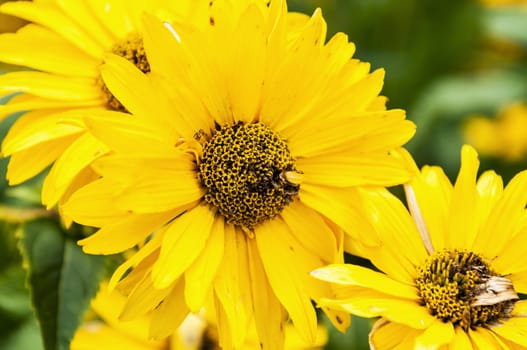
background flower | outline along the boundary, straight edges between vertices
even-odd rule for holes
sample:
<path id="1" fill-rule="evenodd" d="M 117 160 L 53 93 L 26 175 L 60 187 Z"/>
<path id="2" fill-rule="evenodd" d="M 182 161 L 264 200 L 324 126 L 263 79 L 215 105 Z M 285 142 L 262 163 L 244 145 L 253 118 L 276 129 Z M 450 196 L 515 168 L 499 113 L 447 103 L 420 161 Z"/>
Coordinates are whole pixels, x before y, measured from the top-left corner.
<path id="1" fill-rule="evenodd" d="M 147 2 L 93 1 L 76 0 L 65 2 L 57 1 L 41 2 L 21 1 L 4 3 L 0 8 L 2 13 L 20 17 L 31 22 L 16 33 L 0 34 L 0 61 L 14 65 L 12 71 L 0 76 L 0 96 L 7 97 L 5 105 L 0 106 L 0 118 L 15 112 L 30 111 L 17 120 L 3 141 L 2 152 L 4 156 L 10 156 L 7 177 L 11 185 L 16 185 L 36 175 L 56 160 L 43 185 L 42 196 L 43 203 L 49 208 L 53 207 L 62 196 L 96 177 L 89 167 L 90 162 L 104 154 L 106 150 L 104 146 L 89 135 L 84 133 L 81 117 L 92 110 L 124 110 L 102 81 L 99 70 L 106 54 L 113 53 L 128 59 L 146 73 L 150 70 L 143 46 L 141 16 L 144 11 L 155 13 L 162 19 L 177 20 L 188 19 L 191 15 L 191 7 L 199 7 L 183 1 L 172 7 L 168 3 L 152 1 Z"/>
<path id="2" fill-rule="evenodd" d="M 482 154 L 511 161 L 511 162 L 524 160 L 527 150 L 527 140 L 526 136 L 527 128 L 527 107 L 525 104 L 517 103 L 508 106 L 501 111 L 494 119 L 484 116 L 472 116 L 467 120 L 464 131 L 467 141 L 471 144 Z"/>

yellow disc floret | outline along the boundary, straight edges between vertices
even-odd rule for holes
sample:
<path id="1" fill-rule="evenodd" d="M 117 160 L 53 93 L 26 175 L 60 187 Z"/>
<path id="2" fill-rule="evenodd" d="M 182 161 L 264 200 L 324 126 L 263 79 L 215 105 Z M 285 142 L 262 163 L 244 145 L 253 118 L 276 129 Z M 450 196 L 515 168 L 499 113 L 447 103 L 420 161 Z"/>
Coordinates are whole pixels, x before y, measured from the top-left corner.
<path id="1" fill-rule="evenodd" d="M 418 268 L 418 276 L 416 283 L 422 303 L 430 310 L 431 314 L 444 321 L 449 322 L 466 330 L 478 326 L 489 325 L 501 319 L 508 318 L 513 307 L 518 298 L 509 280 L 494 273 L 480 256 L 471 252 L 453 250 L 453 251 L 444 250 L 431 255 L 426 264 Z"/>
<path id="2" fill-rule="evenodd" d="M 214 135 L 204 144 L 202 160 L 199 166 L 199 179 L 206 190 L 205 201 L 214 207 L 226 218 L 227 222 L 250 230 L 256 225 L 274 217 L 298 194 L 299 184 L 287 180 L 293 178 L 292 174 L 296 172 L 294 159 L 288 149 L 286 142 L 278 135 L 261 123 L 249 124 L 239 122 L 233 125 L 218 126 Z"/>

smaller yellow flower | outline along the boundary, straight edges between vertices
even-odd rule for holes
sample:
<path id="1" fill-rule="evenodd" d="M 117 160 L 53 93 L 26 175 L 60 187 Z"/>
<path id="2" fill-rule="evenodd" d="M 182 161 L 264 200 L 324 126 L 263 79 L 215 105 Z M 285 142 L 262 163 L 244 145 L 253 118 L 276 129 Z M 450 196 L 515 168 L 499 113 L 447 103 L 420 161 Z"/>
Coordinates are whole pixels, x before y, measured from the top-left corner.
<path id="1" fill-rule="evenodd" d="M 464 134 L 467 142 L 473 145 L 481 154 L 496 157 L 502 157 L 509 161 L 517 161 L 523 159 L 527 154 L 527 104 L 523 103 L 517 103 L 507 106 L 504 110 L 500 111 L 495 119 L 491 119 L 484 116 L 474 116 L 469 118 L 464 128 Z"/>
<path id="2" fill-rule="evenodd" d="M 203 312 L 199 314 L 189 314 L 175 333 L 165 340 L 153 340 L 148 338 L 149 320 L 145 317 L 126 322 L 119 321 L 119 315 L 126 302 L 126 298 L 118 293 L 109 291 L 106 283 L 102 283 L 100 292 L 92 302 L 91 315 L 96 317 L 92 320 L 84 323 L 77 331 L 71 343 L 70 350 L 112 350 L 116 349 L 137 350 L 180 350 L 219 349 L 218 340 L 217 326 L 211 322 L 212 317 L 206 317 Z M 285 350 L 297 350 L 308 349 L 313 350 L 322 349 L 326 343 L 328 337 L 326 328 L 319 324 L 316 342 L 310 345 L 306 343 L 289 323 L 286 327 Z M 259 343 L 255 327 L 253 325 L 241 350 L 259 349 Z"/>
<path id="3" fill-rule="evenodd" d="M 374 229 L 384 243 L 381 247 L 372 248 L 365 246 L 358 248 L 381 272 L 355 265 L 337 264 L 312 271 L 314 277 L 332 283 L 337 298 L 320 300 L 319 305 L 365 317 L 380 317 L 370 334 L 371 349 L 464 349 L 527 349 L 527 301 L 519 300 L 518 293 L 527 293 L 527 171 L 521 172 L 504 188 L 501 177 L 490 171 L 485 172 L 476 180 L 479 164 L 475 150 L 469 146 L 463 146 L 460 172 L 453 186 L 439 167 L 424 167 L 419 175 L 405 187 L 410 214 L 398 199 L 385 190 L 371 191 L 365 203 Z"/>

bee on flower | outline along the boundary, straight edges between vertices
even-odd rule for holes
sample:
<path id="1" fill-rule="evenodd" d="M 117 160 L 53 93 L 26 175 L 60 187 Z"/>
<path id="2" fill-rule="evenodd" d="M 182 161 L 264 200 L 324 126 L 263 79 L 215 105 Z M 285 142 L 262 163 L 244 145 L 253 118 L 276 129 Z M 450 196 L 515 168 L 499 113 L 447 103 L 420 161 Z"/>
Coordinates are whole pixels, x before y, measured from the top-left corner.
<path id="1" fill-rule="evenodd" d="M 319 9 L 311 17 L 289 13 L 285 1 L 207 1 L 207 17 L 198 22 L 170 23 L 145 14 L 143 41 L 150 68 L 148 75 L 120 55 L 108 56 L 100 72 L 106 87 L 130 114 L 107 110 L 91 111 L 82 121 L 89 135 L 106 146 L 109 152 L 90 164 L 100 178 L 74 192 L 62 208 L 66 215 L 81 224 L 100 228 L 95 234 L 79 242 L 88 254 L 116 254 L 138 245 L 138 252 L 116 270 L 109 284 L 128 297 L 120 318 L 127 320 L 151 314 L 150 336 L 158 339 L 173 333 L 189 312 L 197 312 L 205 305 L 213 305 L 221 347 L 240 348 L 247 337 L 248 325 L 253 319 L 261 347 L 280 350 L 284 345 L 284 326 L 288 317 L 307 344 L 316 342 L 317 316 L 312 302 L 332 293 L 329 286 L 308 276 L 313 269 L 343 260 L 343 230 L 354 240 L 361 234 L 363 218 L 353 209 L 360 201 L 359 187 L 396 185 L 408 181 L 412 174 L 405 161 L 395 154 L 415 133 L 415 125 L 406 119 L 403 110 L 386 110 L 384 97 L 379 96 L 383 83 L 384 70 L 370 71 L 370 65 L 353 58 L 355 47 L 342 32 L 326 39 L 326 24 Z M 350 321 L 345 313 L 325 310 L 338 329 L 344 329 Z"/>

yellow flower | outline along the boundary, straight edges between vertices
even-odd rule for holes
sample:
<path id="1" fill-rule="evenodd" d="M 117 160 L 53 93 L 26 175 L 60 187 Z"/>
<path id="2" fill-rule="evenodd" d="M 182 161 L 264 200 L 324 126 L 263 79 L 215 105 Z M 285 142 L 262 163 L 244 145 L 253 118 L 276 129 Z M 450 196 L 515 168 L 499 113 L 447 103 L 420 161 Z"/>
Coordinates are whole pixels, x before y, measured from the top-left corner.
<path id="1" fill-rule="evenodd" d="M 468 145 L 462 148 L 462 164 L 454 186 L 439 167 L 424 167 L 418 177 L 405 187 L 411 215 L 397 198 L 385 191 L 372 192 L 366 204 L 374 227 L 384 245 L 375 249 L 361 247 L 362 251 L 381 272 L 354 265 L 336 264 L 313 271 L 313 276 L 331 283 L 338 298 L 321 300 L 322 305 L 366 317 L 380 317 L 370 334 L 372 349 L 527 349 L 527 302 L 519 300 L 517 293 L 527 293 L 527 214 L 525 207 L 527 200 L 527 172 L 520 172 L 504 189 L 501 177 L 490 171 L 485 172 L 476 180 L 479 164 L 475 150 Z"/>
<path id="2" fill-rule="evenodd" d="M 331 292 L 328 286 L 309 277 L 310 270 L 342 259 L 340 226 L 354 237 L 361 233 L 361 218 L 349 212 L 358 200 L 358 186 L 401 184 L 411 175 L 402 159 L 389 155 L 411 137 L 416 129 L 401 110 L 385 111 L 385 98 L 378 96 L 384 80 L 382 69 L 369 74 L 370 65 L 351 58 L 355 48 L 341 32 L 326 43 L 326 25 L 318 9 L 311 18 L 289 17 L 284 1 L 272 1 L 268 7 L 259 0 L 211 2 L 211 17 L 198 26 L 165 24 L 146 16 L 144 41 L 152 72 L 147 76 L 127 61 L 114 55 L 101 70 L 106 85 L 133 116 L 112 112 L 94 113 L 84 121 L 90 132 L 114 152 L 92 164 L 102 178 L 78 190 L 65 205 L 63 211 L 80 223 L 102 228 L 92 236 L 80 242 L 86 252 L 94 254 L 114 254 L 139 244 L 142 248 L 113 274 L 112 286 L 131 268 L 119 287 L 129 298 L 122 317 L 128 319 L 152 311 L 153 317 L 151 332 L 156 338 L 171 333 L 188 311 L 197 312 L 211 296 L 215 305 L 222 346 L 242 345 L 249 321 L 253 318 L 262 343 L 271 349 L 280 349 L 285 310 L 305 340 L 314 342 L 318 323 L 312 301 Z M 332 320 L 342 329 L 348 321 L 335 313 Z"/>
<path id="3" fill-rule="evenodd" d="M 67 192 L 70 185 L 75 188 L 94 178 L 94 174 L 89 168 L 89 163 L 106 152 L 106 148 L 84 131 L 75 115 L 92 110 L 123 110 L 122 106 L 109 91 L 100 78 L 100 68 L 107 53 L 115 53 L 133 62 L 144 72 L 149 72 L 149 65 L 143 49 L 141 16 L 144 11 L 159 14 L 160 19 L 187 20 L 198 12 L 194 8 L 193 1 L 178 1 L 177 9 L 156 1 L 82 0 L 5 2 L 0 7 L 2 13 L 19 17 L 32 22 L 15 33 L 0 34 L 0 61 L 11 64 L 22 66 L 20 71 L 0 75 L 0 96 L 8 96 L 13 93 L 20 93 L 11 99 L 7 105 L 0 105 L 0 118 L 19 111 L 29 111 L 17 121 L 3 142 L 2 155 L 11 157 L 7 175 L 10 184 L 14 185 L 31 178 L 56 160 L 44 185 L 42 197 L 45 204 L 50 208 Z M 64 124 L 59 121 L 70 118 L 77 119 L 77 123 Z M 73 115 L 66 111 L 76 111 Z"/>
<path id="4" fill-rule="evenodd" d="M 164 340 L 153 340 L 148 338 L 148 318 L 146 317 L 127 322 L 120 322 L 118 318 L 120 311 L 127 299 L 116 292 L 110 293 L 107 288 L 107 284 L 103 283 L 99 292 L 91 305 L 92 318 L 79 327 L 75 334 L 71 344 L 70 350 L 112 350 L 116 349 L 139 350 L 182 350 L 219 349 L 217 334 L 217 327 L 208 317 L 203 311 L 197 314 L 188 314 L 178 330 Z M 327 343 L 327 329 L 321 325 L 318 326 L 315 345 L 307 344 L 300 338 L 291 324 L 286 324 L 284 349 L 297 350 L 307 349 L 314 350 L 321 349 Z M 240 349 L 244 350 L 259 349 L 259 343 L 253 323 L 246 341 Z"/>
<path id="5" fill-rule="evenodd" d="M 527 105 L 523 103 L 516 103 L 508 106 L 499 113 L 495 119 L 491 119 L 483 116 L 474 116 L 469 118 L 464 127 L 464 131 L 465 139 L 478 150 L 481 154 L 496 157 L 502 157 L 510 161 L 516 161 L 524 159 L 527 154 Z"/>

